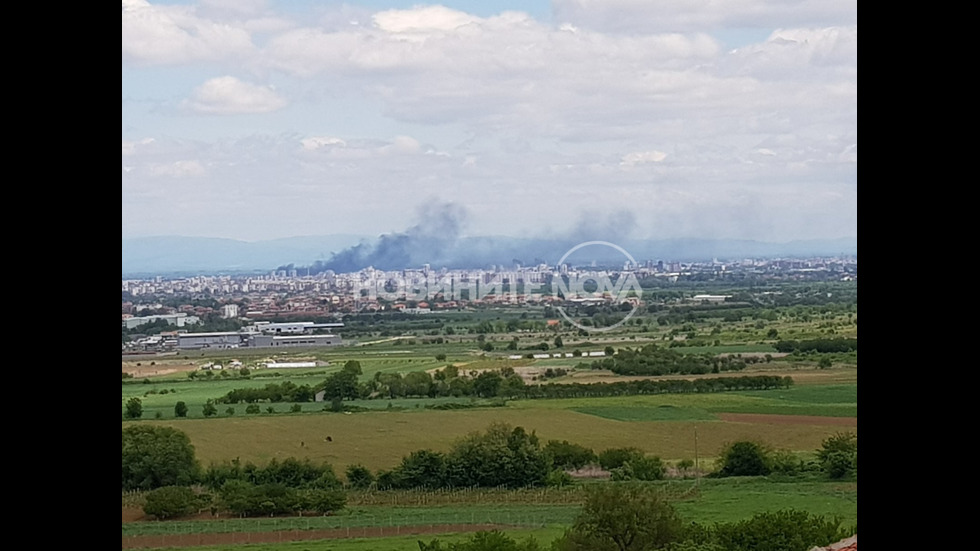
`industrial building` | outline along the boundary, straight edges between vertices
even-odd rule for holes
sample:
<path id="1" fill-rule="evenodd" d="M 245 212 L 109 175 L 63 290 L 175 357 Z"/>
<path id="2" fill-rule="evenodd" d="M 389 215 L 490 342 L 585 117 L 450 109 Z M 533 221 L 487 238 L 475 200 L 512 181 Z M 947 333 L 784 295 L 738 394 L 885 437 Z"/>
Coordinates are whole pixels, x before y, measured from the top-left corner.
<path id="1" fill-rule="evenodd" d="M 340 335 L 322 333 L 317 335 L 317 330 L 323 330 L 343 327 L 343 323 L 326 323 L 300 322 L 280 323 L 260 322 L 241 331 L 234 332 L 182 333 L 178 335 L 178 349 L 206 349 L 247 348 L 337 346 L 343 344 Z"/>

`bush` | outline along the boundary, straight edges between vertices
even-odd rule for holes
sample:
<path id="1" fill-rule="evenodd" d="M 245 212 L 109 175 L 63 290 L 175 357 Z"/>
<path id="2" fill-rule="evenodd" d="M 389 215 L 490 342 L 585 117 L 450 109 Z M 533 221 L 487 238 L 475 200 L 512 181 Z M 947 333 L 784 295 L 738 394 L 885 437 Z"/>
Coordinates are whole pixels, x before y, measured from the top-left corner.
<path id="1" fill-rule="evenodd" d="M 830 519 L 817 515 L 810 515 L 807 511 L 781 510 L 780 511 L 760 513 L 745 521 L 719 524 L 714 528 L 714 540 L 727 551 L 806 551 L 816 546 L 825 546 L 852 535 L 853 531 L 842 528 L 840 519 L 836 517 Z"/>
<path id="2" fill-rule="evenodd" d="M 456 543 L 451 543 L 445 548 L 437 538 L 427 544 L 419 539 L 418 544 L 420 551 L 543 551 L 540 545 L 532 537 L 520 543 L 501 532 L 495 530 L 477 532 L 464 541 Z"/>
<path id="3" fill-rule="evenodd" d="M 307 511 L 313 511 L 318 513 L 325 514 L 338 511 L 344 508 L 346 504 L 346 494 L 340 490 L 311 489 L 301 492 L 300 498 L 300 509 Z"/>
<path id="4" fill-rule="evenodd" d="M 209 495 L 199 496 L 188 486 L 166 486 L 152 490 L 146 494 L 143 509 L 145 514 L 154 516 L 158 519 L 164 519 L 183 516 L 193 513 L 206 504 L 210 499 Z"/>
<path id="5" fill-rule="evenodd" d="M 835 435 L 824 440 L 821 448 L 817 453 L 818 459 L 824 471 L 832 478 L 839 479 L 857 470 L 857 436 L 851 432 L 835 433 Z"/>
<path id="6" fill-rule="evenodd" d="M 561 441 L 551 440 L 544 446 L 544 450 L 552 459 L 552 467 L 562 469 L 579 469 L 598 460 L 592 449 L 576 444 L 571 443 L 566 440 Z"/>
<path id="7" fill-rule="evenodd" d="M 718 476 L 762 476 L 770 474 L 772 465 L 768 452 L 762 444 L 750 441 L 740 441 L 729 445 L 722 452 L 719 463 L 720 467 L 718 471 Z"/>
<path id="8" fill-rule="evenodd" d="M 374 476 L 368 468 L 358 464 L 348 466 L 345 472 L 348 484 L 350 487 L 358 489 L 365 489 L 370 487 L 374 482 Z"/>
<path id="9" fill-rule="evenodd" d="M 141 417 L 143 412 L 142 404 L 140 399 L 136 397 L 132 397 L 127 401 L 126 406 L 125 417 L 132 419 L 137 419 Z"/>
<path id="10" fill-rule="evenodd" d="M 256 404 L 250 404 L 246 406 L 245 413 L 248 414 L 259 414 L 261 410 L 260 411 L 260 407 Z"/>
<path id="11" fill-rule="evenodd" d="M 610 470 L 621 467 L 628 461 L 645 457 L 644 451 L 634 447 L 626 447 L 624 448 L 612 448 L 604 450 L 598 455 L 598 460 L 601 467 L 606 470 Z"/>
<path id="12" fill-rule="evenodd" d="M 268 515 L 292 513 L 300 509 L 303 504 L 297 490 L 278 483 L 256 485 L 240 480 L 231 480 L 223 484 L 219 492 L 221 504 L 230 512 L 243 516 Z"/>
<path id="13" fill-rule="evenodd" d="M 544 484 L 548 487 L 556 487 L 558 488 L 570 485 L 574 482 L 573 478 L 566 471 L 559 469 L 555 469 L 550 471 L 545 478 Z"/>
<path id="14" fill-rule="evenodd" d="M 662 460 L 658 457 L 646 458 L 648 457 L 640 457 L 631 459 L 625 462 L 622 467 L 618 468 L 612 470 L 612 480 L 617 481 L 626 481 L 630 480 L 645 481 L 662 480 L 665 478 L 666 468 Z"/>
<path id="15" fill-rule="evenodd" d="M 660 549 L 683 539 L 685 528 L 672 505 L 666 501 L 660 493 L 650 487 L 630 484 L 602 484 L 589 489 L 584 507 L 572 526 L 553 546 L 554 551 L 599 551 L 629 549 L 647 550 Z"/>
<path id="16" fill-rule="evenodd" d="M 188 412 L 188 407 L 184 401 L 178 401 L 176 404 L 174 409 L 175 417 L 186 417 Z"/>

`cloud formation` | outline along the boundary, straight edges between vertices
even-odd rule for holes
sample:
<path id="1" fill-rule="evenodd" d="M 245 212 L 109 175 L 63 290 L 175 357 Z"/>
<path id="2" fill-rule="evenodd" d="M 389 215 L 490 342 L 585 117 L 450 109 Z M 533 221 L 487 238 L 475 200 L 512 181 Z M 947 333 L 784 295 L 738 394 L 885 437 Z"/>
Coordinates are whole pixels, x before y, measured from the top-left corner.
<path id="1" fill-rule="evenodd" d="M 251 84 L 230 76 L 223 76 L 210 79 L 194 90 L 192 96 L 183 103 L 184 107 L 199 113 L 223 115 L 229 115 L 249 113 L 266 113 L 278 110 L 288 103 L 271 88 Z"/>
<path id="2" fill-rule="evenodd" d="M 775 240 L 856 235 L 857 89 L 857 28 L 854 2 L 756 0 L 688 2 L 624 0 L 554 0 L 551 20 L 516 11 L 473 13 L 438 5 L 388 9 L 382 4 L 283 8 L 267 2 L 191 1 L 156 4 L 142 0 L 123 1 L 123 234 L 179 234 L 253 239 L 339 232 L 378 235 L 413 226 L 415 207 L 434 197 L 466 207 L 469 232 L 519 235 L 572 228 L 582 212 L 632 212 L 634 237 L 722 236 Z M 227 208 L 237 215 L 219 220 L 192 214 Z M 273 221 L 272 212 L 289 213 L 288 221 Z M 160 184 L 185 195 L 159 193 Z"/>

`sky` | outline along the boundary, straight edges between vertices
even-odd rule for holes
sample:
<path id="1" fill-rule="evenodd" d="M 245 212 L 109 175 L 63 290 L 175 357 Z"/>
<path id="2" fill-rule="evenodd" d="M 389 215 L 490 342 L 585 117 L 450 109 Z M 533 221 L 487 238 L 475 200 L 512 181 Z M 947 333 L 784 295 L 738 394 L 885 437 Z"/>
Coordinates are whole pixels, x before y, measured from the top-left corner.
<path id="1" fill-rule="evenodd" d="M 397 0 L 339 1 L 209 0 L 187 1 L 122 0 L 122 238 L 175 235 L 259 241 L 294 236 L 349 234 L 372 236 L 405 231 L 442 209 L 458 214 L 463 234 L 538 237 L 588 233 L 591 227 L 613 228 L 629 239 L 724 238 L 780 242 L 857 236 L 857 9 L 855 0 L 562 0 L 450 1 L 429 4 Z"/>

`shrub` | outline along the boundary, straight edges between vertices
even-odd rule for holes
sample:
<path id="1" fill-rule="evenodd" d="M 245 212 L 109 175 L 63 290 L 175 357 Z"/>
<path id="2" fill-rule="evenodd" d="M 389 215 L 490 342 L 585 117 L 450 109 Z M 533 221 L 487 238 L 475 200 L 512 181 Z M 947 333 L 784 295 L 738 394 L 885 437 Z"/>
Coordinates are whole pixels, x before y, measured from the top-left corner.
<path id="1" fill-rule="evenodd" d="M 323 514 L 339 511 L 345 507 L 346 503 L 346 494 L 340 490 L 312 489 L 301 492 L 299 506 L 302 510 L 311 511 Z"/>
<path id="2" fill-rule="evenodd" d="M 760 513 L 745 521 L 715 525 L 714 540 L 727 551 L 806 551 L 816 546 L 824 546 L 852 535 L 853 531 L 842 528 L 840 518 L 829 518 L 791 509 Z"/>
<path id="3" fill-rule="evenodd" d="M 185 486 L 166 486 L 152 490 L 146 494 L 143 510 L 147 515 L 151 515 L 159 519 L 164 519 L 183 516 L 196 512 L 199 508 L 207 503 L 210 499 L 209 495 L 199 496 L 189 487 Z"/>
<path id="4" fill-rule="evenodd" d="M 141 417 L 143 412 L 142 404 L 140 399 L 136 397 L 132 397 L 127 401 L 126 406 L 125 417 L 132 419 L 137 419 Z"/>
<path id="5" fill-rule="evenodd" d="M 645 456 L 643 451 L 634 447 L 626 447 L 624 448 L 612 448 L 604 450 L 598 454 L 598 460 L 600 465 L 603 469 L 610 470 L 622 467 L 624 463 L 631 460 L 641 458 Z"/>
<path id="6" fill-rule="evenodd" d="M 544 484 L 548 487 L 558 487 L 558 488 L 570 485 L 574 482 L 572 477 L 566 471 L 559 469 L 555 469 L 550 471 L 545 478 Z"/>
<path id="7" fill-rule="evenodd" d="M 571 469 L 579 469 L 598 460 L 592 449 L 576 444 L 571 443 L 566 440 L 561 441 L 551 440 L 544 447 L 544 451 L 549 454 L 552 459 L 552 466 L 556 468 Z"/>
<path id="8" fill-rule="evenodd" d="M 646 481 L 661 480 L 665 478 L 666 468 L 660 457 L 638 457 L 626 461 L 623 466 L 612 470 L 612 479 L 616 481 L 624 481 L 629 480 Z"/>
<path id="9" fill-rule="evenodd" d="M 824 471 L 832 478 L 842 478 L 857 469 L 857 436 L 851 432 L 835 433 L 835 435 L 824 440 L 821 448 L 817 453 L 818 459 Z"/>
<path id="10" fill-rule="evenodd" d="M 374 482 L 374 476 L 368 468 L 358 464 L 348 466 L 345 472 L 348 484 L 351 488 L 364 489 L 369 488 Z"/>
<path id="11" fill-rule="evenodd" d="M 554 551 L 599 551 L 629 549 L 662 549 L 684 538 L 684 526 L 673 507 L 655 490 L 646 486 L 627 484 L 602 484 L 589 490 L 584 507 L 571 528 L 553 544 Z"/>
<path id="12" fill-rule="evenodd" d="M 721 455 L 719 463 L 720 467 L 718 472 L 719 476 L 762 476 L 770 474 L 772 467 L 771 460 L 768 452 L 762 444 L 750 441 L 740 441 L 731 444 L 724 449 Z"/>

